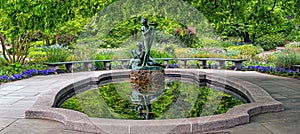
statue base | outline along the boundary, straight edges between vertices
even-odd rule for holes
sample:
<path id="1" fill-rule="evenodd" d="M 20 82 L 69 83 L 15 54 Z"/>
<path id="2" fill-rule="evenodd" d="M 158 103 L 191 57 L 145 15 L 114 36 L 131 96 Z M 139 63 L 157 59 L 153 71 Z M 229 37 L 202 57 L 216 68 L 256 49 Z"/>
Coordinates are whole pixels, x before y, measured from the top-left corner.
<path id="1" fill-rule="evenodd" d="M 163 69 L 159 70 L 132 70 L 130 73 L 130 79 L 131 87 L 132 91 L 135 91 L 143 94 L 147 96 L 153 93 L 161 92 L 164 90 L 165 86 L 165 73 Z M 158 69 L 162 67 L 154 67 L 156 68 L 151 68 L 154 69 Z M 145 69 L 147 68 L 142 68 Z"/>
<path id="2" fill-rule="evenodd" d="M 151 102 L 154 101 L 161 96 L 161 95 L 165 90 L 165 74 L 164 69 L 160 69 L 161 70 L 132 70 L 130 73 L 130 81 L 132 93 L 131 96 L 132 103 L 136 106 L 138 111 L 139 111 L 138 117 L 144 119 L 153 119 L 153 114 L 151 108 Z M 149 65 L 148 67 L 144 67 L 141 69 L 149 69 Z M 151 69 L 159 69 L 159 66 L 154 68 Z"/>
<path id="3" fill-rule="evenodd" d="M 160 66 L 144 66 L 140 67 L 136 66 L 131 69 L 133 70 L 145 70 L 145 71 L 149 70 L 153 70 L 154 72 L 154 70 L 161 71 L 159 70 L 164 70 L 164 68 Z"/>

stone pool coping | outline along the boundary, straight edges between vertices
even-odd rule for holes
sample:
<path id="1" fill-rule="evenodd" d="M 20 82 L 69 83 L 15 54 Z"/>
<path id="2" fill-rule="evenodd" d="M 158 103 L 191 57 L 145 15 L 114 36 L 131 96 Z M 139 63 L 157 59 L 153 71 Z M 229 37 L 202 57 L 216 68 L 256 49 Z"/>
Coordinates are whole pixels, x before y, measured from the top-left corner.
<path id="1" fill-rule="evenodd" d="M 25 116 L 26 118 L 55 120 L 64 124 L 66 129 L 96 133 L 186 133 L 203 132 L 233 127 L 238 125 L 245 124 L 250 122 L 250 117 L 261 113 L 282 111 L 283 107 L 282 103 L 277 101 L 270 96 L 265 90 L 258 86 L 248 82 L 233 78 L 227 78 L 225 77 L 202 72 L 196 69 L 166 69 L 166 73 L 174 73 L 179 72 L 195 74 L 206 74 L 206 79 L 210 79 L 211 83 L 221 83 L 235 88 L 248 97 L 251 103 L 243 104 L 230 109 L 226 113 L 217 115 L 192 118 L 159 120 L 128 120 L 112 119 L 90 118 L 85 114 L 71 110 L 52 107 L 55 100 L 55 97 L 62 89 L 98 80 L 98 76 L 108 74 L 115 74 L 123 72 L 128 72 L 131 70 L 107 71 L 98 72 L 85 78 L 78 79 L 74 78 L 74 81 L 68 81 L 54 89 L 50 89 L 42 93 L 36 101 L 34 105 L 25 112 Z"/>

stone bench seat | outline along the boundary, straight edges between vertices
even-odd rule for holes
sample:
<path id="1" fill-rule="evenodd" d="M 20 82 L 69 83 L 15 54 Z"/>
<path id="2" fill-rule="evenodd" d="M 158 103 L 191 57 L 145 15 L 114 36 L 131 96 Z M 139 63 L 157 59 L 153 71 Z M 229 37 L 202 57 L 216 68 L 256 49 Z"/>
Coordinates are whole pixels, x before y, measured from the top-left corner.
<path id="1" fill-rule="evenodd" d="M 48 63 L 50 62 L 43 63 L 48 66 L 48 69 L 52 69 L 55 70 L 59 69 L 60 64 L 61 65 L 65 65 L 66 66 L 66 70 L 69 71 L 73 72 L 74 70 L 74 64 L 83 64 L 86 69 L 87 67 L 88 71 L 92 71 L 92 69 L 93 71 L 92 66 L 93 68 L 92 63 L 101 62 L 103 62 L 106 70 L 110 70 L 110 64 L 111 60 L 88 60 L 86 61 L 74 61 L 62 62 L 58 62 Z"/>
<path id="2" fill-rule="evenodd" d="M 182 68 L 186 68 L 186 65 L 187 61 L 191 60 L 195 60 L 200 61 L 200 68 L 206 68 L 207 66 L 207 61 L 216 61 L 217 63 L 218 69 L 224 68 L 225 66 L 225 62 L 227 61 L 231 61 L 233 64 L 235 70 L 239 70 L 243 67 L 242 66 L 243 61 L 247 61 L 244 59 L 233 59 L 217 58 L 179 58 L 177 59 L 182 61 Z"/>
<path id="3" fill-rule="evenodd" d="M 300 65 L 293 65 L 293 67 L 292 65 L 293 69 L 297 70 L 295 71 L 299 73 L 300 71 L 299 72 L 300 68 Z"/>
<path id="4" fill-rule="evenodd" d="M 74 71 L 74 64 L 83 64 L 85 68 L 87 68 L 88 71 L 92 71 L 93 69 L 93 63 L 99 62 L 103 62 L 105 67 L 105 70 L 111 70 L 111 62 L 114 61 L 120 61 L 122 64 L 122 69 L 128 69 L 129 61 L 132 59 L 120 59 L 116 60 L 97 60 L 77 61 L 60 62 L 48 63 L 50 62 L 43 63 L 48 66 L 48 69 L 52 69 L 57 70 L 61 64 L 66 66 L 66 70 L 72 72 Z M 224 68 L 225 66 L 225 62 L 227 61 L 231 61 L 233 64 L 235 70 L 240 70 L 242 66 L 242 62 L 246 60 L 242 59 L 234 59 L 216 58 L 179 58 L 177 59 L 182 61 L 181 67 L 182 65 L 182 68 L 186 68 L 187 61 L 194 60 L 199 61 L 200 63 L 200 68 L 207 68 L 207 61 L 216 61 L 218 69 Z M 160 60 L 164 61 L 163 63 L 166 67 L 168 66 L 168 62 L 169 60 L 173 60 L 173 58 L 152 58 L 155 60 Z M 299 66 L 300 68 L 300 65 L 298 65 Z"/>

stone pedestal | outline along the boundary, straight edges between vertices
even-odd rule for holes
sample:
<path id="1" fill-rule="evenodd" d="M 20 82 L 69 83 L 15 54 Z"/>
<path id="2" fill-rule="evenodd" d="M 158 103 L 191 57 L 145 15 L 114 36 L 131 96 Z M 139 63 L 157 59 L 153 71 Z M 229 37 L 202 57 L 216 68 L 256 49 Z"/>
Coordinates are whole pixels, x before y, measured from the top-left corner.
<path id="1" fill-rule="evenodd" d="M 164 91 L 165 85 L 165 74 L 164 70 L 132 70 L 130 73 L 130 79 L 131 87 L 132 91 L 134 91 L 138 92 L 147 96 L 153 94 Z"/>
<path id="2" fill-rule="evenodd" d="M 160 97 L 161 95 L 165 90 L 165 73 L 163 69 L 161 70 L 132 70 L 130 73 L 130 81 L 132 93 L 131 96 L 132 103 L 136 105 L 137 107 L 138 112 L 139 110 L 138 118 L 146 119 L 153 119 L 153 114 L 151 109 L 151 105 L 150 103 Z"/>

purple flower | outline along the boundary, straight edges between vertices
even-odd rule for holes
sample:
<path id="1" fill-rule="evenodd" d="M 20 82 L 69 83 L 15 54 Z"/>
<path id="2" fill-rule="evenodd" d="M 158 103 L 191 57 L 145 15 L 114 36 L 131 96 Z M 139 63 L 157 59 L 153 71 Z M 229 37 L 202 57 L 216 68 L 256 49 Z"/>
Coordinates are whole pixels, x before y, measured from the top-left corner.
<path id="1" fill-rule="evenodd" d="M 12 75 L 8 77 L 8 81 L 15 81 L 17 79 Z"/>
<path id="2" fill-rule="evenodd" d="M 0 81 L 5 82 L 8 80 L 8 77 L 4 75 L 2 76 L 0 76 Z"/>
<path id="3" fill-rule="evenodd" d="M 23 78 L 22 75 L 23 74 L 15 74 L 17 75 L 13 76 L 15 79 L 16 80 L 21 80 Z"/>

